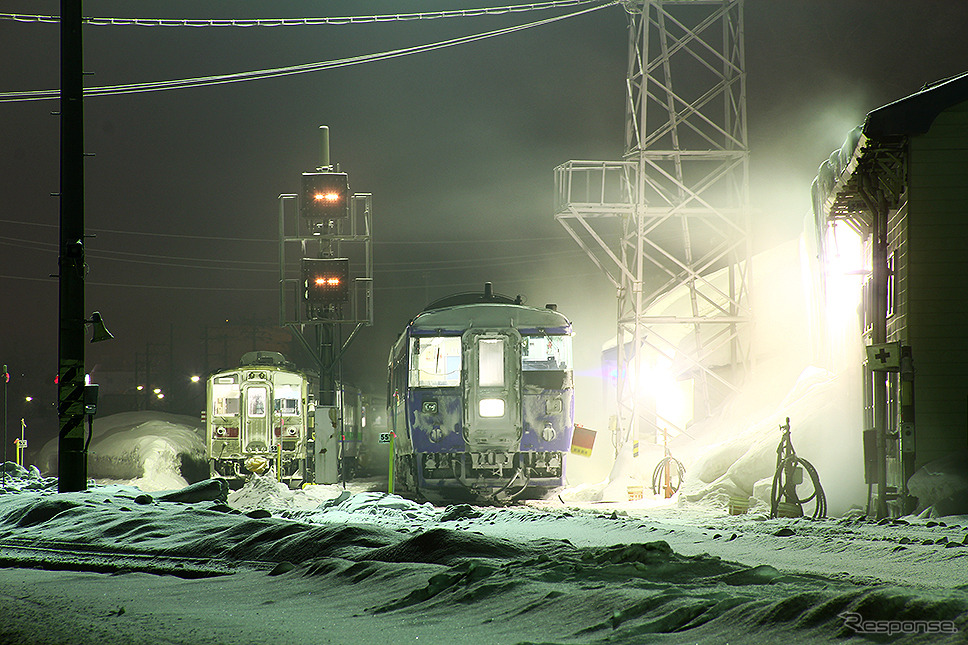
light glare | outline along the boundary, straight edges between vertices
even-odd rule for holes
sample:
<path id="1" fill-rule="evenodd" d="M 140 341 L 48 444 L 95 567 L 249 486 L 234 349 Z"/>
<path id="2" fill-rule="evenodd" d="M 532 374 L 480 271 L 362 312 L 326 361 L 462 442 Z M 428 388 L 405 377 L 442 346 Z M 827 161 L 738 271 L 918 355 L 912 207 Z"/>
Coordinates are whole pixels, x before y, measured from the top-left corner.
<path id="1" fill-rule="evenodd" d="M 505 403 L 503 399 L 493 398 L 495 399 L 482 399 L 479 403 L 479 415 L 482 417 L 500 417 L 504 416 L 505 408 Z"/>

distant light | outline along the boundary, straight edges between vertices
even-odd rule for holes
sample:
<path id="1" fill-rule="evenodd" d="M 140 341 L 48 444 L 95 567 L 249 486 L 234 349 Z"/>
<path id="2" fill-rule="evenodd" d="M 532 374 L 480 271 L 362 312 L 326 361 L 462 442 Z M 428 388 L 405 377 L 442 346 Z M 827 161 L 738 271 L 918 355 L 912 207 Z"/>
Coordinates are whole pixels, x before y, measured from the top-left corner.
<path id="1" fill-rule="evenodd" d="M 145 388 L 144 387 L 143 385 L 138 385 L 137 387 L 136 385 L 136 390 L 141 391 Z"/>
<path id="2" fill-rule="evenodd" d="M 158 399 L 164 399 L 165 397 L 164 393 L 158 392 L 156 396 L 157 396 Z"/>
<path id="3" fill-rule="evenodd" d="M 154 388 L 153 391 L 154 394 L 159 394 L 161 393 L 161 389 L 159 388 Z"/>
<path id="4" fill-rule="evenodd" d="M 193 375 L 190 377 L 190 381 L 193 383 L 197 383 L 200 381 L 200 377 L 197 375 Z"/>
<path id="5" fill-rule="evenodd" d="M 33 397 L 31 396 L 26 396 L 25 399 L 26 402 L 31 402 L 33 399 Z"/>

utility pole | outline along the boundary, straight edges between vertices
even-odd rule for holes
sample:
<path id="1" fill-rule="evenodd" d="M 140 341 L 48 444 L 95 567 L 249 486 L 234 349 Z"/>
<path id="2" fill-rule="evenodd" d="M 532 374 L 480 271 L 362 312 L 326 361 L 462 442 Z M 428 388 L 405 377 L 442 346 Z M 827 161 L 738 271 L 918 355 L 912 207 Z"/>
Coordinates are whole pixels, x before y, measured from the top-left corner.
<path id="1" fill-rule="evenodd" d="M 84 242 L 84 176 L 82 4 L 81 0 L 61 0 L 61 60 L 60 123 L 61 143 L 60 176 L 59 335 L 58 400 L 59 434 L 58 448 L 59 466 L 58 490 L 62 492 L 81 491 L 87 489 L 87 458 L 84 433 L 84 358 L 84 275 L 85 265 Z"/>

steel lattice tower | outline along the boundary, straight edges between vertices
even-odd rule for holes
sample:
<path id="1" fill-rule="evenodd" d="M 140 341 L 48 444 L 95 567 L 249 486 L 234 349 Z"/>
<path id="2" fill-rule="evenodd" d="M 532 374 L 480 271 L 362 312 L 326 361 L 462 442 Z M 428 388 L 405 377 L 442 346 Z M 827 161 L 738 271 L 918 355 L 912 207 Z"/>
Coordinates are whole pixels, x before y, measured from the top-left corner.
<path id="1" fill-rule="evenodd" d="M 626 87 L 626 149 L 623 161 L 570 161 L 556 168 L 556 218 L 618 290 L 617 348 L 618 428 L 622 442 L 665 429 L 675 434 L 685 429 L 673 419 L 663 418 L 644 390 L 645 372 L 659 360 L 676 380 L 693 380 L 693 420 L 708 417 L 731 391 L 735 391 L 749 368 L 750 278 L 750 241 L 745 69 L 742 0 L 627 0 L 623 3 L 629 17 L 629 63 Z"/>

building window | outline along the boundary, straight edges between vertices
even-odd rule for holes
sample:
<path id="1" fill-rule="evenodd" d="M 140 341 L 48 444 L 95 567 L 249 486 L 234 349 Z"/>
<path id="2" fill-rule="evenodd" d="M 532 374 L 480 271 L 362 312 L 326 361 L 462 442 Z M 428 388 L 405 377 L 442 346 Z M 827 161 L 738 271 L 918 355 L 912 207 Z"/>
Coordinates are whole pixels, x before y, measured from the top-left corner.
<path id="1" fill-rule="evenodd" d="M 886 317 L 891 318 L 895 313 L 895 251 L 892 250 L 887 259 L 887 290 Z"/>

